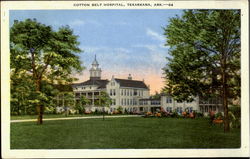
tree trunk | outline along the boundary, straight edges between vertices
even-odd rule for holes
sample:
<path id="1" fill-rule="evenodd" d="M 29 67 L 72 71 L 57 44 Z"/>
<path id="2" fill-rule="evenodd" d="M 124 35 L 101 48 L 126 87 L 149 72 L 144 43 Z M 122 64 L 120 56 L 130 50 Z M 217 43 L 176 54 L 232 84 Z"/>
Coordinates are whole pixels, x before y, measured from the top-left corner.
<path id="1" fill-rule="evenodd" d="M 43 111 L 44 113 L 43 106 L 41 104 L 37 104 L 37 111 L 38 113 L 37 124 L 43 124 Z M 39 92 L 40 92 L 41 88 L 41 80 L 36 80 L 36 84 L 35 82 L 36 86 L 36 91 Z"/>
<path id="2" fill-rule="evenodd" d="M 229 132 L 230 130 L 229 124 L 228 109 L 228 96 L 227 92 L 228 94 L 227 78 L 226 74 L 225 69 L 223 69 L 222 78 L 222 87 L 223 85 L 222 92 L 222 97 L 224 112 L 224 132 Z"/>

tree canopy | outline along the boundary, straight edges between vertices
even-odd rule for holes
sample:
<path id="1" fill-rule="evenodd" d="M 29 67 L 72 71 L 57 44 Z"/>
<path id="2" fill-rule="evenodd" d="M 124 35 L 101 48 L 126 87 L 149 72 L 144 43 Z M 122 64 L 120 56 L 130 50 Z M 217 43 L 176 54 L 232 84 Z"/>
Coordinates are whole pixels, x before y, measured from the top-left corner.
<path id="1" fill-rule="evenodd" d="M 223 102 L 225 118 L 225 131 L 229 130 L 227 121 L 228 119 L 228 102 L 233 98 L 240 98 L 240 10 L 185 10 L 182 16 L 171 18 L 169 25 L 165 27 L 166 45 L 170 47 L 169 52 L 170 57 L 167 58 L 167 64 L 164 69 L 165 77 L 165 91 L 173 96 L 178 100 L 192 100 L 192 97 L 197 96 L 221 96 Z"/>
<path id="2" fill-rule="evenodd" d="M 36 93 L 41 95 L 35 97 L 39 100 L 39 97 L 43 96 L 45 97 L 42 86 L 44 86 L 43 81 L 53 84 L 68 83 L 72 82 L 75 79 L 71 76 L 72 72 L 80 72 L 82 69 L 81 62 L 77 54 L 82 52 L 80 48 L 78 47 L 80 43 L 76 40 L 79 37 L 73 34 L 73 30 L 68 27 L 70 26 L 64 26 L 60 27 L 57 31 L 54 31 L 51 26 L 47 26 L 36 21 L 36 19 L 27 19 L 23 21 L 17 21 L 16 19 L 10 30 L 10 42 L 11 64 L 11 70 L 13 75 L 19 74 L 21 72 L 25 72 L 32 79 L 35 90 L 34 94 Z M 40 101 L 37 106 L 37 110 L 39 115 L 38 119 L 38 123 L 42 124 L 43 107 L 43 103 L 40 97 Z"/>

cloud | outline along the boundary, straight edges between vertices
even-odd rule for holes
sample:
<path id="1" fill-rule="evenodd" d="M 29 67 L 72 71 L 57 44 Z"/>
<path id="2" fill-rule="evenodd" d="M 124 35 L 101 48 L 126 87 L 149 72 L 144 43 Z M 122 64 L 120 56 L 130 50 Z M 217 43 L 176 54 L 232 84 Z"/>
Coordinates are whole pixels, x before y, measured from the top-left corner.
<path id="1" fill-rule="evenodd" d="M 151 37 L 152 37 L 152 39 L 158 40 L 162 42 L 165 40 L 164 36 L 156 32 L 149 28 L 146 29 L 146 34 Z"/>
<path id="2" fill-rule="evenodd" d="M 85 20 L 85 21 L 78 19 L 76 19 L 70 22 L 71 27 L 72 26 L 82 26 L 88 24 L 90 25 L 101 26 L 101 23 L 97 22 L 99 21 L 91 20 Z"/>
<path id="3" fill-rule="evenodd" d="M 86 22 L 86 23 L 91 24 L 96 26 L 100 26 L 103 25 L 99 22 L 95 20 L 89 20 L 87 21 Z"/>
<path id="4" fill-rule="evenodd" d="M 85 24 L 85 22 L 84 21 L 79 19 L 76 19 L 71 22 L 70 23 L 71 26 L 81 26 Z"/>

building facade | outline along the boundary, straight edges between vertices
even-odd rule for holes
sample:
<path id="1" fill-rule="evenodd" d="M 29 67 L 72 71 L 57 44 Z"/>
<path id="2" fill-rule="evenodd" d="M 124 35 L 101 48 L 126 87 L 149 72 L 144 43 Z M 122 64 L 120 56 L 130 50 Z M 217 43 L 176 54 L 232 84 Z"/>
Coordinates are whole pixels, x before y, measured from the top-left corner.
<path id="1" fill-rule="evenodd" d="M 92 102 L 85 108 L 89 111 L 94 111 L 97 109 L 101 109 L 99 101 L 99 96 L 103 90 L 105 92 L 110 96 L 112 102 L 109 108 L 105 108 L 107 111 L 112 112 L 120 107 L 123 111 L 130 112 L 135 112 L 139 113 L 148 112 L 154 112 L 158 110 L 162 110 L 169 112 L 176 111 L 180 113 L 184 111 L 192 112 L 193 111 L 205 113 L 205 114 L 212 110 L 216 112 L 222 111 L 222 106 L 218 100 L 209 100 L 199 99 L 199 97 L 194 98 L 193 102 L 179 102 L 175 100 L 170 96 L 162 95 L 160 99 L 151 99 L 149 86 L 146 85 L 144 81 L 133 80 L 131 75 L 129 74 L 128 78 L 126 79 L 115 78 L 114 76 L 109 80 L 105 80 L 101 79 L 101 73 L 102 71 L 99 65 L 95 56 L 91 69 L 89 70 L 90 74 L 90 78 L 86 81 L 81 83 L 73 84 L 73 89 L 75 96 L 76 102 L 79 102 L 81 95 L 86 97 Z"/>

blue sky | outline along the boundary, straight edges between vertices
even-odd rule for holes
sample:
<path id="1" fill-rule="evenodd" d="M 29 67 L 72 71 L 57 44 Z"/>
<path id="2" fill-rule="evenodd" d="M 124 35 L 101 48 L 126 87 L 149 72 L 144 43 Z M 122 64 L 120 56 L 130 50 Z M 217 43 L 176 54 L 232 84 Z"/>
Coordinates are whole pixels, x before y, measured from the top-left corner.
<path id="1" fill-rule="evenodd" d="M 133 79 L 140 80 L 144 79 L 146 83 L 150 85 L 151 93 L 155 91 L 159 91 L 163 85 L 162 73 L 162 69 L 166 64 L 166 58 L 168 55 L 168 47 L 164 46 L 166 39 L 163 34 L 164 32 L 162 28 L 168 25 L 169 18 L 182 14 L 182 10 L 20 10 L 10 11 L 10 25 L 12 25 L 15 20 L 24 20 L 28 18 L 35 18 L 40 22 L 44 24 L 50 25 L 56 30 L 61 26 L 69 25 L 74 30 L 74 34 L 79 35 L 80 48 L 85 51 L 80 56 L 84 66 L 86 67 L 82 74 L 75 76 L 79 77 L 79 81 L 83 81 L 89 79 L 89 69 L 95 54 L 102 70 L 102 77 L 105 79 L 110 79 L 113 74 L 117 78 L 126 78 L 130 72 L 133 77 Z"/>

